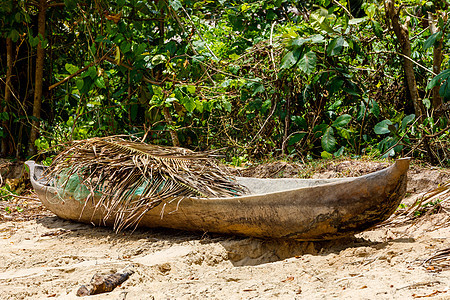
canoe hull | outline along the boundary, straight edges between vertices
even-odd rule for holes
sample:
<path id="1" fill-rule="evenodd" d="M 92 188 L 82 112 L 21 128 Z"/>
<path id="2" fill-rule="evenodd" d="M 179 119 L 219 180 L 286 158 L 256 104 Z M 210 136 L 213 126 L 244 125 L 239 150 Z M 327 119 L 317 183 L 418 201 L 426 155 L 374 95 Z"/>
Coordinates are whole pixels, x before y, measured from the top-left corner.
<path id="1" fill-rule="evenodd" d="M 406 191 L 406 175 L 410 159 L 400 159 L 393 165 L 383 170 L 359 177 L 331 180 L 327 183 L 314 186 L 256 195 L 252 195 L 230 198 L 204 199 L 190 198 L 184 199 L 179 203 L 174 202 L 166 205 L 161 205 L 145 213 L 139 225 L 145 227 L 160 227 L 196 231 L 232 234 L 268 238 L 286 238 L 307 241 L 335 239 L 355 234 L 372 227 L 386 220 L 398 207 Z M 78 201 L 71 197 L 62 199 L 57 193 L 55 188 L 42 185 L 39 181 L 35 171 L 39 166 L 27 161 L 30 168 L 30 176 L 34 189 L 44 205 L 58 216 L 64 219 L 109 226 L 114 224 L 114 214 L 108 219 L 104 220 L 105 212 L 102 208 L 95 208 L 96 200 Z M 278 180 L 261 180 L 260 184 L 276 185 Z"/>

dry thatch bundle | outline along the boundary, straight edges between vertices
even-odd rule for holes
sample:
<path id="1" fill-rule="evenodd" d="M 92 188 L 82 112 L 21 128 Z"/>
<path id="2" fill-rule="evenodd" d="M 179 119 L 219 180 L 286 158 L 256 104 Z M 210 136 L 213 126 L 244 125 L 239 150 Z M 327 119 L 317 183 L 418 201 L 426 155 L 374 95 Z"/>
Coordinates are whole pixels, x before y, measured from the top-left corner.
<path id="1" fill-rule="evenodd" d="M 186 197 L 223 197 L 236 196 L 246 192 L 245 188 L 232 180 L 232 176 L 219 166 L 212 157 L 212 153 L 198 153 L 187 149 L 175 147 L 164 147 L 138 142 L 130 141 L 117 137 L 94 138 L 71 142 L 53 161 L 48 170 L 47 175 L 53 178 L 65 178 L 59 187 L 65 189 L 70 179 L 74 177 L 79 178 L 79 183 L 88 192 L 87 201 L 95 196 L 97 200 L 96 209 L 103 207 L 106 212 L 104 220 L 114 216 L 115 220 L 114 227 L 116 231 L 138 224 L 143 215 L 148 211 L 161 204 L 165 205 L 167 201 L 180 201 Z"/>

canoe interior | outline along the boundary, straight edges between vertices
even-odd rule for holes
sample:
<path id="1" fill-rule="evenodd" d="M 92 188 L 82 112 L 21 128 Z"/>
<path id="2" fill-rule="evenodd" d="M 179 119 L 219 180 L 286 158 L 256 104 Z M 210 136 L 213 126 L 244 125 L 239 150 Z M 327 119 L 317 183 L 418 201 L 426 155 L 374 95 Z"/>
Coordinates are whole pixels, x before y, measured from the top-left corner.
<path id="1" fill-rule="evenodd" d="M 276 179 L 268 178 L 237 177 L 234 179 L 240 184 L 248 188 L 248 195 L 263 195 L 302 188 L 306 188 L 316 186 L 332 183 L 352 180 L 354 177 L 323 179 L 311 179 L 289 178 L 278 178 Z M 34 173 L 34 180 L 44 186 L 52 186 L 48 179 L 43 176 L 44 171 L 47 167 L 40 165 L 36 165 Z"/>

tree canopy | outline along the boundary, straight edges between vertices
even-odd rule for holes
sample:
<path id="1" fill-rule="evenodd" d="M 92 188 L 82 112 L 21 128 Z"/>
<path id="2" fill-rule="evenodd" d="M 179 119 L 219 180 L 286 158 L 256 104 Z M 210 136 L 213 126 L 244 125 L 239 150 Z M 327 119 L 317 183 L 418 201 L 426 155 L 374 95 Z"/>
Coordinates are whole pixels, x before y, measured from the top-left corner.
<path id="1" fill-rule="evenodd" d="M 238 165 L 246 160 L 285 156 L 301 159 L 330 158 L 345 155 L 381 157 L 413 156 L 444 165 L 449 165 L 449 110 L 450 90 L 448 1 L 344 0 L 319 0 L 302 2 L 287 0 L 234 1 L 136 0 L 102 1 L 8 0 L 0 3 L 0 95 L 1 99 L 0 118 L 1 155 L 21 157 L 44 153 L 42 158 L 49 157 L 56 145 L 70 140 L 124 134 L 153 144 L 181 146 L 200 150 L 226 148 L 226 160 Z"/>

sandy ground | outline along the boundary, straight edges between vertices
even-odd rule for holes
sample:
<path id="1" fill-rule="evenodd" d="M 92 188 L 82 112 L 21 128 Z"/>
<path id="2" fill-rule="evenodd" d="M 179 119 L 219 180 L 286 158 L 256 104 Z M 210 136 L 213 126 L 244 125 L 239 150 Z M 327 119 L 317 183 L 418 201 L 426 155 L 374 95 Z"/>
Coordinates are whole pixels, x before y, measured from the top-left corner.
<path id="1" fill-rule="evenodd" d="M 449 257 L 439 262 L 425 262 L 439 250 L 449 248 L 450 224 L 435 225 L 449 214 L 440 213 L 429 216 L 412 226 L 408 224 L 397 227 L 383 226 L 344 240 L 315 242 L 278 241 L 159 229 L 140 229 L 133 233 L 129 232 L 118 234 L 107 228 L 100 228 L 59 219 L 29 199 L 23 199 L 13 205 L 27 207 L 23 212 L 14 211 L 8 215 L 0 214 L 0 299 L 81 299 L 75 295 L 80 285 L 89 283 L 94 273 L 109 274 L 130 267 L 135 273 L 120 286 L 110 293 L 92 296 L 87 299 L 331 299 L 411 299 L 425 297 L 435 299 L 450 299 L 450 263 Z M 411 201 L 423 191 L 435 187 L 438 183 L 450 178 L 449 172 L 445 170 L 433 170 L 416 167 L 411 169 L 407 201 Z M 377 163 L 362 163 L 360 168 L 353 163 L 341 162 L 340 164 L 326 167 L 318 176 L 326 177 L 339 176 L 352 176 L 354 172 L 369 172 L 384 166 Z M 270 176 L 294 176 L 295 167 L 278 165 L 279 170 Z M 0 201 L 2 211 L 7 203 Z"/>

